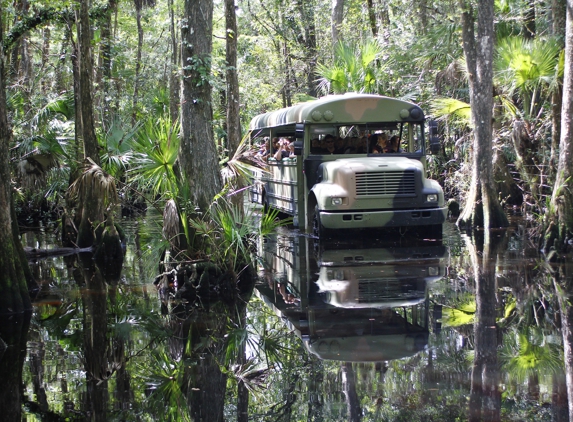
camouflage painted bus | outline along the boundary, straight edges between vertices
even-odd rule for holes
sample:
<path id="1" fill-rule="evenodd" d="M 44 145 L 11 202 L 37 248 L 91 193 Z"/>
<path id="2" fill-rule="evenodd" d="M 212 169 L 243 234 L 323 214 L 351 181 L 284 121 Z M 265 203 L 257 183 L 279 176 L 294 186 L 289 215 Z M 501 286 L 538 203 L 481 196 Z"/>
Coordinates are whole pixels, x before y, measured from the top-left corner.
<path id="1" fill-rule="evenodd" d="M 328 96 L 283 109 L 259 115 L 252 119 L 249 129 L 252 142 L 269 145 L 268 168 L 255 175 L 256 182 L 251 189 L 251 201 L 275 209 L 292 216 L 295 225 L 319 236 L 342 229 L 362 229 L 396 227 L 413 228 L 439 236 L 447 213 L 442 189 L 437 182 L 426 178 L 426 152 L 425 117 L 421 108 L 409 102 L 377 95 L 351 93 Z M 436 135 L 435 126 L 431 124 L 428 142 L 431 152 L 439 150 L 439 141 Z M 283 158 L 276 150 L 288 142 L 294 147 L 290 155 Z"/>

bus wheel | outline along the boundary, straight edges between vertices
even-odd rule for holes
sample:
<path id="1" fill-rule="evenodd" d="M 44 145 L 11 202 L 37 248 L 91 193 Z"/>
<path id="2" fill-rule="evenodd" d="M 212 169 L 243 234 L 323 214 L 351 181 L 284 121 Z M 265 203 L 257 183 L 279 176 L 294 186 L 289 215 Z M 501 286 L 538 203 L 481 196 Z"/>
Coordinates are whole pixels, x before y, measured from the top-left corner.
<path id="1" fill-rule="evenodd" d="M 432 239 L 441 240 L 443 236 L 443 228 L 442 224 L 438 224 L 434 225 L 430 225 L 425 227 L 424 226 L 423 233 L 424 236 Z"/>
<path id="2" fill-rule="evenodd" d="M 315 205 L 314 212 L 312 220 L 312 225 L 313 235 L 318 238 L 324 238 L 326 234 L 326 230 L 322 224 L 320 220 L 320 214 L 319 212 L 318 205 Z"/>

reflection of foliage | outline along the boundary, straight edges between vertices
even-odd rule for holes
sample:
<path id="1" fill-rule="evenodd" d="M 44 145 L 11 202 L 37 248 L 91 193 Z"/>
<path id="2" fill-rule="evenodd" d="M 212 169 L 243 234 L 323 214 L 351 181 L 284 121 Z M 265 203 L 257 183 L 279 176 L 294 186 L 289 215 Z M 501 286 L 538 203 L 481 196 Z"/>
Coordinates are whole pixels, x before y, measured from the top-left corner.
<path id="1" fill-rule="evenodd" d="M 476 306 L 475 297 L 470 297 L 468 294 L 468 297 L 459 301 L 458 303 L 450 307 L 444 308 L 442 322 L 444 326 L 457 327 L 468 324 L 472 324 L 474 321 L 476 310 Z"/>
<path id="2" fill-rule="evenodd" d="M 519 382 L 523 382 L 531 375 L 542 374 L 549 375 L 563 370 L 563 363 L 561 357 L 561 349 L 560 345 L 548 342 L 548 338 L 539 329 L 532 328 L 521 331 L 514 330 L 513 335 L 509 332 L 504 338 L 504 345 L 501 351 L 500 357 L 502 365 L 506 368 L 509 374 Z"/>
<path id="3" fill-rule="evenodd" d="M 154 414 L 162 420 L 169 421 L 192 421 L 187 408 L 185 394 L 182 389 L 186 382 L 185 368 L 192 363 L 184 359 L 175 362 L 168 353 L 163 349 L 155 349 L 147 362 L 138 365 L 138 373 L 143 374 L 143 379 L 151 393 L 147 404 Z"/>

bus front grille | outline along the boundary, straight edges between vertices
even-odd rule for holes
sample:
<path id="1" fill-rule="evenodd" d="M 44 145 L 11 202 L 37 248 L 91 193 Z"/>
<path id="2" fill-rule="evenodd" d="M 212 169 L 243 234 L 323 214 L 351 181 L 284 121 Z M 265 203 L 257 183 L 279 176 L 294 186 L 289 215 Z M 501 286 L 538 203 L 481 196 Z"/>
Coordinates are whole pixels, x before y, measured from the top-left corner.
<path id="1" fill-rule="evenodd" d="M 382 302 L 390 300 L 405 300 L 424 297 L 425 292 L 417 290 L 417 285 L 415 280 L 405 279 L 407 280 L 391 279 L 378 279 L 374 280 L 360 280 L 358 288 L 358 303 L 364 304 Z"/>
<path id="2" fill-rule="evenodd" d="M 414 170 L 407 171 L 364 172 L 360 172 L 356 173 L 356 196 L 362 196 L 389 195 L 416 195 L 416 179 Z"/>

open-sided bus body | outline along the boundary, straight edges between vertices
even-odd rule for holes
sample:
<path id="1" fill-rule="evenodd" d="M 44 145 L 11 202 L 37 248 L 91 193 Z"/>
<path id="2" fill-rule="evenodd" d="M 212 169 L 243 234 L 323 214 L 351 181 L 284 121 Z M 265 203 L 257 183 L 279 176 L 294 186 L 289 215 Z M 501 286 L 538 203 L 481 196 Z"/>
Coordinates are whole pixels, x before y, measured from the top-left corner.
<path id="1" fill-rule="evenodd" d="M 443 192 L 438 182 L 426 178 L 426 149 L 424 131 L 425 117 L 423 111 L 413 103 L 377 95 L 361 94 L 345 94 L 328 96 L 258 116 L 251 120 L 249 131 L 253 142 L 267 142 L 271 145 L 267 171 L 259 172 L 251 192 L 251 201 L 274 208 L 293 216 L 294 224 L 320 235 L 325 230 L 401 227 L 426 227 L 441 232 L 441 226 L 446 217 Z M 290 158 L 274 159 L 273 139 L 294 142 L 294 153 Z M 393 138 L 398 137 L 399 146 L 396 152 L 378 152 L 374 145 L 375 139 Z M 437 145 L 434 138 L 430 136 L 431 145 Z M 334 148 L 326 141 L 334 139 Z"/>

